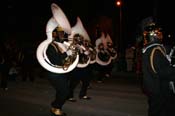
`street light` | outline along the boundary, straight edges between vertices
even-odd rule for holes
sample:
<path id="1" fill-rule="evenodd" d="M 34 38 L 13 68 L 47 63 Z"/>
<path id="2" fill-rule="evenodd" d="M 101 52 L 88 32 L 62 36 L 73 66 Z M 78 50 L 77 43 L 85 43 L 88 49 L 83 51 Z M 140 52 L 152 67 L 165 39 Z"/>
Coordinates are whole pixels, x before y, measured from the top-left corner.
<path id="1" fill-rule="evenodd" d="M 119 18 L 120 18 L 119 21 L 119 45 L 118 43 L 119 46 L 119 50 L 120 48 L 119 52 L 121 52 L 121 48 L 122 44 L 121 46 L 122 42 L 122 4 L 121 0 L 116 0 L 116 6 L 119 7 L 119 13 L 120 11 Z"/>
<path id="2" fill-rule="evenodd" d="M 117 0 L 116 3 L 116 5 L 120 7 L 121 5 L 121 0 Z"/>
<path id="3" fill-rule="evenodd" d="M 120 69 L 118 70 L 124 71 L 125 69 L 125 49 L 122 47 L 124 47 L 123 44 L 124 46 L 123 42 L 124 42 L 122 39 L 122 0 L 116 0 L 115 3 L 116 5 L 119 9 L 119 14 L 120 12 L 119 17 L 119 39 L 118 43 L 119 41 L 118 45 L 119 59 L 119 64 L 118 64 Z"/>

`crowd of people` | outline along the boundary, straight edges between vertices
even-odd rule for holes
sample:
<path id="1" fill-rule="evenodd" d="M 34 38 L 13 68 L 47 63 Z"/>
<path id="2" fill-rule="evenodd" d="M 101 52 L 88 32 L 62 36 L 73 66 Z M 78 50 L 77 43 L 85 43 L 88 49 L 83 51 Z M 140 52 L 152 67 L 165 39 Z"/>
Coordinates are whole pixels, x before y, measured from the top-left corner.
<path id="1" fill-rule="evenodd" d="M 20 81 L 24 82 L 27 81 L 34 82 L 36 77 L 40 74 L 35 71 L 39 66 L 37 63 L 34 49 L 32 47 L 21 46 L 21 45 L 18 41 L 14 39 L 15 40 L 8 39 L 10 40 L 5 40 L 1 42 L 0 53 L 0 75 L 1 81 L 0 87 L 4 90 L 8 90 L 8 82 L 11 81 L 15 81 L 13 82 Z"/>

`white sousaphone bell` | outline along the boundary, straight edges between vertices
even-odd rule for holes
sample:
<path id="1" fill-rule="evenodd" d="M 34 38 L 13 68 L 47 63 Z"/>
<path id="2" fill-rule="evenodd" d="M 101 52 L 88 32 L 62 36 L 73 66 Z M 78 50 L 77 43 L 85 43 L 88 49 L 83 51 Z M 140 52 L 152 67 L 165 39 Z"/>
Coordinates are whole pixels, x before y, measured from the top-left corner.
<path id="1" fill-rule="evenodd" d="M 47 39 L 40 43 L 37 49 L 36 54 L 37 59 L 41 66 L 47 70 L 54 73 L 67 73 L 73 70 L 77 65 L 79 61 L 79 56 L 77 53 L 76 58 L 74 61 L 66 70 L 61 66 L 57 66 L 51 63 L 48 58 L 46 54 L 46 50 L 47 50 L 49 44 L 53 41 L 52 34 L 53 30 L 58 26 L 62 27 L 64 31 L 68 34 L 71 34 L 71 27 L 67 18 L 64 13 L 59 6 L 58 6 L 54 3 L 52 3 L 51 6 L 51 8 L 53 16 L 47 23 L 46 27 L 46 31 Z M 66 51 L 70 44 L 63 44 L 58 42 L 57 44 L 65 51 Z"/>
<path id="2" fill-rule="evenodd" d="M 102 32 L 100 37 L 97 39 L 95 45 L 96 43 L 96 52 L 97 50 L 96 58 L 96 62 L 100 65 L 105 66 L 110 64 L 112 59 L 110 55 L 109 55 L 107 51 L 104 52 L 107 54 L 103 55 L 102 55 L 101 51 L 102 52 L 99 48 L 100 45 L 103 45 L 105 51 L 106 46 L 106 42 L 103 40 L 105 40 L 105 36 L 103 32 Z"/>
<path id="3" fill-rule="evenodd" d="M 105 43 L 106 45 L 105 46 L 107 49 L 112 49 L 110 50 L 111 52 L 110 51 L 111 54 L 111 59 L 113 60 L 117 58 L 117 52 L 114 48 L 112 40 L 109 34 L 108 33 L 105 39 Z M 109 47 L 107 44 L 109 44 L 109 42 L 111 46 L 110 47 L 110 48 Z"/>
<path id="4" fill-rule="evenodd" d="M 83 36 L 84 40 L 86 40 L 90 41 L 90 38 L 82 23 L 81 19 L 78 17 L 77 18 L 77 22 L 76 23 L 72 28 L 72 32 L 70 36 L 68 37 L 70 38 L 74 38 L 75 33 L 76 34 L 80 34 L 79 35 Z M 90 56 L 88 56 L 88 60 L 87 61 L 82 63 L 80 62 L 77 64 L 77 67 L 80 68 L 84 68 L 88 66 L 90 62 Z M 84 46 L 80 46 L 81 49 L 85 50 L 85 47 Z M 80 61 L 80 57 L 79 60 Z"/>

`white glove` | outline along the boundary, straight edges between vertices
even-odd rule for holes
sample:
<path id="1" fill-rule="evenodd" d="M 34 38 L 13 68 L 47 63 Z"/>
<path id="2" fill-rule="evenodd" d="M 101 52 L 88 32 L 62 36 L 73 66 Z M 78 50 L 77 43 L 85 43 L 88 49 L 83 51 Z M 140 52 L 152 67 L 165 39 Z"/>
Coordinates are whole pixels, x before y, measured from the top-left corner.
<path id="1" fill-rule="evenodd" d="M 90 47 L 89 50 L 92 51 L 94 50 Z"/>
<path id="2" fill-rule="evenodd" d="M 66 55 L 71 56 L 72 54 L 72 50 L 69 50 L 65 52 L 68 54 Z"/>
<path id="3" fill-rule="evenodd" d="M 84 53 L 85 55 L 89 55 L 89 51 L 85 51 Z"/>
<path id="4" fill-rule="evenodd" d="M 86 48 L 85 47 L 81 45 L 80 48 L 84 50 L 86 50 Z"/>

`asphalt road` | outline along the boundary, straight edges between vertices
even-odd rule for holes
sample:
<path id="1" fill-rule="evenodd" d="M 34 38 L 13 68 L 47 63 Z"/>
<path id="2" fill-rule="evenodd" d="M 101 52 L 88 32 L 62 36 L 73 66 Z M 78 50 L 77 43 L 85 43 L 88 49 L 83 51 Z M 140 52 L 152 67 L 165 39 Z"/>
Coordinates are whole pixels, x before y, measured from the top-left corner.
<path id="1" fill-rule="evenodd" d="M 77 98 L 77 102 L 72 103 L 72 102 L 67 101 L 63 108 L 63 109 L 67 114 L 67 116 L 147 116 L 147 102 L 145 97 L 141 90 L 140 83 L 140 79 L 134 75 L 127 74 L 123 75 L 121 74 L 116 75 L 111 78 L 106 78 L 104 83 L 97 83 L 94 79 L 91 83 L 91 87 L 88 91 L 88 96 L 92 97 L 92 99 L 87 101 L 78 99 L 78 93 L 81 85 L 78 85 L 75 91 L 75 97 Z M 15 81 L 9 81 L 8 86 L 9 90 L 5 91 L 1 89 L 0 92 L 0 116 L 50 116 L 50 103 L 54 97 L 54 91 L 48 82 L 47 79 L 37 77 L 34 83 L 30 82 L 31 81 L 23 82 L 19 80 Z"/>

